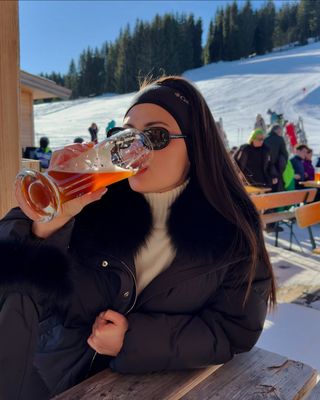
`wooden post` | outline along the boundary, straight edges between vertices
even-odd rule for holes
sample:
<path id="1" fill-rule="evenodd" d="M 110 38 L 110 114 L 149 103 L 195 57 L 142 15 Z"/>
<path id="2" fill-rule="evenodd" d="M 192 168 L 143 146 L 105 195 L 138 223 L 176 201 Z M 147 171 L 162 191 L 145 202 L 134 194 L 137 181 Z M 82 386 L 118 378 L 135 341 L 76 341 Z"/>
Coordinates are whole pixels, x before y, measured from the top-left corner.
<path id="1" fill-rule="evenodd" d="M 15 176 L 18 172 L 21 155 L 19 134 L 20 84 L 19 28 L 18 7 L 18 0 L 1 0 L 0 3 L 0 218 L 2 218 L 7 211 L 16 204 L 13 193 L 13 184 Z"/>

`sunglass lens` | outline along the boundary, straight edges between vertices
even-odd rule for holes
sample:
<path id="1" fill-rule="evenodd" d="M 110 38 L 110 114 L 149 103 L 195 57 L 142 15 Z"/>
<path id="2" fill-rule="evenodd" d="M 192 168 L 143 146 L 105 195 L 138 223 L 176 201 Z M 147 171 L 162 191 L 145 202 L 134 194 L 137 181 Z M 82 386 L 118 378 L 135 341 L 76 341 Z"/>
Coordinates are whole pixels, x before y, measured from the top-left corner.
<path id="1" fill-rule="evenodd" d="M 166 129 L 162 128 L 158 128 L 154 127 L 156 128 L 150 128 L 144 131 L 148 136 L 153 146 L 154 151 L 155 150 L 160 150 L 164 148 L 168 145 L 169 141 L 169 133 Z"/>

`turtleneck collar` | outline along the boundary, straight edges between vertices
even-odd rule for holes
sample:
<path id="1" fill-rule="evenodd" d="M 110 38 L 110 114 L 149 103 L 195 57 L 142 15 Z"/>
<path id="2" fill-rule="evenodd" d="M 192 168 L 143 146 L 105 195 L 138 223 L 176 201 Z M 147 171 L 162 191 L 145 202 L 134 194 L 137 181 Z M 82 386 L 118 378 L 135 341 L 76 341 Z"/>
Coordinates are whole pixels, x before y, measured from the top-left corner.
<path id="1" fill-rule="evenodd" d="M 149 204 L 152 212 L 153 220 L 153 228 L 161 228 L 165 227 L 169 213 L 169 210 L 172 204 L 176 199 L 183 191 L 186 187 L 189 181 L 190 180 L 186 180 L 185 182 L 169 191 L 157 193 L 156 192 L 152 193 L 144 193 L 143 195 Z"/>

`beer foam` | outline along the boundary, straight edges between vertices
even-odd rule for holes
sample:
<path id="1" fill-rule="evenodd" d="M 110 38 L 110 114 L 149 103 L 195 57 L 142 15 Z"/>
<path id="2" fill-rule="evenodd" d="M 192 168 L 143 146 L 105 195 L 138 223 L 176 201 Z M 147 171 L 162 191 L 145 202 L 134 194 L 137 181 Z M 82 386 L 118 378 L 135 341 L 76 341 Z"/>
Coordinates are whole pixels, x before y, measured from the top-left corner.
<path id="1" fill-rule="evenodd" d="M 133 172 L 136 170 L 133 168 L 122 168 L 113 164 L 109 164 L 111 165 L 107 167 L 103 167 L 89 168 L 83 169 L 79 167 L 69 168 L 62 167 L 57 166 L 51 169 L 51 171 L 55 172 L 76 173 L 90 174 L 95 173 L 109 173 L 107 172 L 114 173 L 129 172 L 129 171 Z"/>
<path id="2" fill-rule="evenodd" d="M 92 173 L 111 172 L 115 173 L 120 172 L 124 172 L 133 171 L 136 169 L 131 167 L 125 168 L 119 166 L 113 163 L 111 159 L 111 155 L 109 151 L 105 151 L 105 149 L 97 148 L 95 147 L 75 157 L 61 163 L 53 167 L 51 171 L 57 171 L 75 173 L 73 172 L 82 173 Z"/>

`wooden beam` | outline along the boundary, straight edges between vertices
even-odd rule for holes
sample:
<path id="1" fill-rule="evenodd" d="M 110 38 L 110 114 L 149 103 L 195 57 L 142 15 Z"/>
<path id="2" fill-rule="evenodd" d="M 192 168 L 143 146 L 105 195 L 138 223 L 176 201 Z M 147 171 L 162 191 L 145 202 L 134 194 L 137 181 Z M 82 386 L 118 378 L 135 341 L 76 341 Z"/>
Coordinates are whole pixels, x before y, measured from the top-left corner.
<path id="1" fill-rule="evenodd" d="M 15 176 L 18 172 L 21 155 L 19 134 L 20 72 L 19 37 L 18 0 L 2 1 L 0 3 L 0 175 L 1 179 L 0 188 L 0 219 L 12 207 L 16 204 L 13 193 L 13 184 Z"/>

